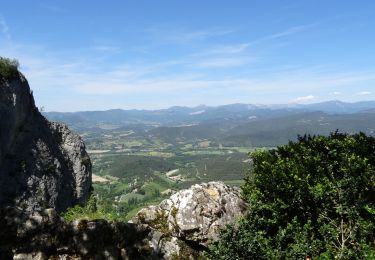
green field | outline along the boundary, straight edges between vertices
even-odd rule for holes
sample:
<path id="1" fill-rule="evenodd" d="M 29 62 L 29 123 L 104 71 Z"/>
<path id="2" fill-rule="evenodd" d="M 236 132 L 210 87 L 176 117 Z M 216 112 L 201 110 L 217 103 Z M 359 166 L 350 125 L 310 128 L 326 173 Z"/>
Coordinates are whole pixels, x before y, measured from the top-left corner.
<path id="1" fill-rule="evenodd" d="M 71 118 L 67 115 L 66 119 L 70 121 L 69 126 L 83 137 L 93 164 L 93 174 L 97 175 L 93 193 L 99 206 L 99 211 L 111 218 L 130 218 L 139 208 L 160 202 L 172 193 L 198 183 L 212 181 L 223 181 L 228 184 L 240 186 L 253 164 L 248 155 L 258 149 L 271 149 L 297 139 L 298 135 L 303 135 L 308 133 L 326 135 L 335 130 L 351 133 L 361 131 L 372 135 L 375 130 L 375 112 L 363 112 L 352 114 L 329 114 L 322 112 L 314 112 L 283 110 L 248 110 L 248 106 L 234 105 L 230 111 L 225 106 L 212 113 L 202 114 L 202 119 L 183 112 L 186 108 L 157 111 L 123 111 L 99 113 L 94 112 L 78 113 L 76 117 Z"/>
<path id="2" fill-rule="evenodd" d="M 245 172 L 249 171 L 248 153 L 254 150 L 253 148 L 237 147 L 220 147 L 216 144 L 203 139 L 177 142 L 172 144 L 155 137 L 149 139 L 134 132 L 112 130 L 107 125 L 105 134 L 101 133 L 83 133 L 91 157 L 93 165 L 93 174 L 109 180 L 103 183 L 94 183 L 94 193 L 100 206 L 106 210 L 129 219 L 141 208 L 153 204 L 158 203 L 180 189 L 187 188 L 196 183 L 212 181 L 223 181 L 228 184 L 238 186 L 242 184 Z"/>

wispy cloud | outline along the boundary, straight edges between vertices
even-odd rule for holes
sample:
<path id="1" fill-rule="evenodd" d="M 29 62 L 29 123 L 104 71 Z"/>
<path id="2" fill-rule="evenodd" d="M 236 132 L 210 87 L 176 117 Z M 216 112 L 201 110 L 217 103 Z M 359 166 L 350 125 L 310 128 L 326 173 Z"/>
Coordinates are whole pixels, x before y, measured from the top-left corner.
<path id="1" fill-rule="evenodd" d="M 213 58 L 200 60 L 193 63 L 193 66 L 203 68 L 226 68 L 230 67 L 241 66 L 249 63 L 253 61 L 255 61 L 256 60 L 250 57 L 220 57 L 218 58 Z"/>
<path id="2" fill-rule="evenodd" d="M 228 44 L 224 45 L 212 46 L 201 51 L 193 54 L 194 59 L 192 67 L 205 68 L 226 68 L 243 66 L 252 63 L 262 60 L 261 57 L 258 57 L 258 53 L 252 47 L 257 44 L 276 39 L 289 36 L 303 32 L 308 30 L 318 25 L 318 23 L 314 23 L 291 27 L 283 31 L 262 37 L 253 41 L 249 42 L 234 44 Z"/>
<path id="3" fill-rule="evenodd" d="M 199 52 L 192 55 L 196 57 L 203 56 L 207 56 L 211 58 L 200 60 L 202 61 L 197 62 L 197 66 L 200 67 L 212 68 L 219 67 L 227 67 L 238 66 L 247 64 L 256 60 L 253 53 L 253 56 L 244 57 L 243 55 L 252 45 L 261 43 L 268 40 L 271 40 L 289 36 L 305 31 L 318 25 L 318 23 L 314 23 L 291 27 L 283 31 L 262 37 L 249 43 L 231 44 L 218 46 L 214 46 L 204 51 Z"/>
<path id="4" fill-rule="evenodd" d="M 205 52 L 203 54 L 236 54 L 241 53 L 245 51 L 249 48 L 250 44 L 251 43 L 240 43 L 242 44 L 238 44 L 226 45 L 216 46 L 211 48 Z M 200 54 L 201 55 L 202 55 L 202 53 Z M 197 55 L 199 55 L 198 53 Z"/>
<path id="5" fill-rule="evenodd" d="M 11 41 L 11 36 L 9 28 L 4 17 L 0 14 L 0 29 L 1 33 L 4 37 L 6 42 L 9 44 Z"/>
<path id="6" fill-rule="evenodd" d="M 120 47 L 109 45 L 95 45 L 97 46 L 93 46 L 92 49 L 96 51 L 104 52 L 115 53 L 113 52 L 118 52 L 122 49 Z"/>
<path id="7" fill-rule="evenodd" d="M 248 50 L 249 44 L 245 43 L 239 44 L 231 44 L 215 46 L 212 46 L 208 48 L 205 48 L 198 52 L 196 52 L 184 58 L 186 64 L 191 67 L 204 68 L 219 68 L 239 66 L 247 64 L 256 60 L 256 58 L 249 54 L 247 50 Z"/>
<path id="8" fill-rule="evenodd" d="M 310 102 L 318 99 L 318 93 L 352 85 L 359 85 L 365 82 L 371 82 L 371 75 L 375 75 L 373 71 L 362 72 L 347 74 L 308 70 L 269 71 L 266 75 L 252 75 L 234 78 L 210 74 L 211 64 L 198 73 L 187 69 L 170 73 L 170 67 L 186 68 L 186 64 L 179 60 L 156 63 L 140 63 L 136 64 L 128 63 L 107 66 L 99 61 L 88 58 L 64 58 L 50 54 L 38 57 L 28 54 L 23 54 L 22 56 L 12 55 L 20 58 L 24 73 L 28 77 L 35 94 L 41 96 L 48 95 L 48 100 L 58 95 L 53 104 L 46 104 L 46 99 L 38 98 L 37 103 L 45 105 L 47 110 L 69 110 L 96 109 L 94 100 L 84 108 L 77 104 L 77 100 L 71 100 L 71 106 L 67 106 L 63 99 L 73 95 L 82 100 L 113 98 L 113 102 L 107 103 L 107 108 L 118 106 L 123 107 L 118 99 L 122 98 L 128 102 L 150 97 L 154 104 L 158 103 L 160 107 L 178 104 L 187 105 L 194 105 L 194 101 L 213 105 L 214 100 L 209 99 L 201 100 L 208 95 L 223 95 L 222 99 L 224 103 L 239 102 L 273 103 L 275 99 L 279 102 L 288 102 L 289 99 L 276 99 L 277 96 L 285 95 L 289 97 L 297 92 L 302 94 L 290 102 L 297 103 Z M 222 61 L 225 66 L 234 65 L 227 61 Z M 163 96 L 160 100 L 151 98 L 159 95 Z M 304 95 L 305 90 L 311 92 Z M 214 64 L 219 64 L 218 60 Z"/>
<path id="9" fill-rule="evenodd" d="M 356 95 L 359 96 L 367 96 L 373 94 L 371 92 L 367 91 L 360 91 L 362 92 L 357 92 Z"/>
<path id="10" fill-rule="evenodd" d="M 305 31 L 314 27 L 318 25 L 318 23 L 313 23 L 311 24 L 307 24 L 298 26 L 294 26 L 289 28 L 284 31 L 269 35 L 261 39 L 263 40 L 276 39 L 292 35 Z"/>
<path id="11" fill-rule="evenodd" d="M 312 95 L 307 95 L 309 96 L 304 96 L 298 97 L 292 100 L 291 103 L 301 103 L 310 102 L 316 99 L 317 99 L 317 97 Z"/>
<path id="12" fill-rule="evenodd" d="M 200 41 L 205 40 L 209 38 L 224 36 L 235 32 L 235 30 L 227 29 L 220 29 L 216 28 L 201 30 L 190 30 L 179 28 L 159 26 L 155 26 L 145 31 L 152 34 L 154 40 L 164 43 L 175 44 L 189 44 L 196 41 Z"/>
<path id="13" fill-rule="evenodd" d="M 319 23 L 310 23 L 312 24 L 307 24 L 295 26 L 288 28 L 285 30 L 271 34 L 264 36 L 254 40 L 249 43 L 251 45 L 257 45 L 265 42 L 282 38 L 289 36 L 295 35 L 300 33 L 308 31 L 310 29 L 315 27 L 319 25 Z"/>
<path id="14" fill-rule="evenodd" d="M 9 46 L 0 43 L 0 54 L 20 59 L 22 70 L 27 76 L 36 96 L 37 103 L 46 106 L 46 110 L 74 110 L 125 107 L 128 103 L 137 108 L 163 107 L 179 104 L 184 105 L 228 103 L 240 102 L 247 103 L 278 103 L 287 102 L 300 103 L 320 100 L 324 93 L 332 93 L 343 98 L 348 97 L 343 94 L 367 89 L 375 82 L 375 69 L 359 70 L 349 72 L 319 65 L 307 67 L 299 64 L 280 67 L 273 64 L 269 67 L 255 64 L 262 63 L 262 57 L 255 53 L 251 43 L 231 41 L 219 44 L 211 40 L 169 58 L 163 57 L 144 59 L 122 55 L 121 48 L 111 41 L 94 41 L 92 47 L 85 52 L 77 56 L 70 52 L 61 54 L 51 51 L 43 45 L 35 46 L 16 44 Z M 220 37 L 233 32 L 229 30 L 203 30 L 194 32 L 182 30 L 175 35 L 173 30 L 169 39 L 174 43 L 182 41 L 202 41 L 214 37 Z M 312 25 L 293 27 L 279 33 L 263 37 L 263 40 L 271 40 L 296 34 L 309 29 Z M 0 18 L 0 29 L 2 34 L 10 32 L 7 24 Z M 115 61 L 98 58 L 112 52 L 117 54 Z M 370 95 L 370 91 L 361 91 L 357 99 L 361 96 Z M 164 32 L 159 35 L 162 40 L 168 33 Z M 151 43 L 147 51 L 155 51 Z M 347 91 L 355 86 L 356 90 Z"/>

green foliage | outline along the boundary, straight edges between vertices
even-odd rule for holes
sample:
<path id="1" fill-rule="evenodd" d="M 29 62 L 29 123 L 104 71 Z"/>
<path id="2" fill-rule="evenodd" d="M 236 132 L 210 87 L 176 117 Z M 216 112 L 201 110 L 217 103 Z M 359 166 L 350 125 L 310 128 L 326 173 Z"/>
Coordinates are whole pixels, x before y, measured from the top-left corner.
<path id="1" fill-rule="evenodd" d="M 241 220 L 237 227 L 229 227 L 223 231 L 219 241 L 211 245 L 209 255 L 213 259 L 305 259 L 306 255 L 316 259 L 375 259 L 375 216 L 374 212 L 375 190 L 375 138 L 367 136 L 362 133 L 354 135 L 341 134 L 336 132 L 327 137 L 321 136 L 309 136 L 299 137 L 298 142 L 291 142 L 272 151 L 259 151 L 252 154 L 254 165 L 252 174 L 248 176 L 242 188 L 243 195 L 249 203 L 249 214 Z"/>
<path id="2" fill-rule="evenodd" d="M 97 219 L 104 219 L 112 221 L 120 221 L 125 222 L 132 218 L 139 210 L 152 204 L 160 203 L 161 200 L 166 198 L 166 195 L 162 195 L 159 189 L 154 187 L 158 183 L 148 183 L 144 185 L 142 190 L 143 195 L 133 192 L 131 190 L 124 190 L 123 187 L 129 185 L 121 182 L 112 184 L 106 183 L 98 184 L 94 184 L 94 188 L 93 193 L 85 206 L 76 205 L 76 206 L 68 209 L 63 215 L 64 219 L 67 221 L 71 221 L 81 219 L 86 219 L 90 220 Z M 120 187 L 119 191 L 115 190 Z"/>
<path id="3" fill-rule="evenodd" d="M 155 171 L 167 171 L 173 167 L 173 163 L 170 161 L 164 158 L 145 156 L 139 156 L 133 155 L 131 156 L 120 156 L 114 157 L 112 165 L 108 173 L 109 175 L 122 178 L 131 181 L 136 177 L 142 178 L 144 175 L 147 180 L 151 174 Z"/>
<path id="4" fill-rule="evenodd" d="M 99 201 L 95 195 L 92 195 L 87 203 L 85 207 L 78 205 L 68 209 L 63 215 L 64 220 L 69 222 L 80 219 L 94 220 L 95 219 L 103 219 L 117 221 L 126 221 L 125 214 L 121 214 L 112 207 L 112 205 L 109 205 L 107 201 Z"/>
<path id="5" fill-rule="evenodd" d="M 15 78 L 18 77 L 18 71 L 19 63 L 16 59 L 12 59 L 1 57 L 0 58 L 0 79 L 10 80 Z"/>

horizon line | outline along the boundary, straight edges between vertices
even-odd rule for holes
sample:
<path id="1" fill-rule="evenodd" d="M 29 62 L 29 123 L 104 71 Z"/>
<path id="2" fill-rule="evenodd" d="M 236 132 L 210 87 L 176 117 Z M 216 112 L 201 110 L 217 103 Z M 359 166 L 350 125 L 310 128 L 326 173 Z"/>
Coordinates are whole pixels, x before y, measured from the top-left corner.
<path id="1" fill-rule="evenodd" d="M 167 107 L 161 108 L 152 109 L 140 108 L 110 108 L 102 110 L 88 110 L 66 111 L 58 111 L 54 110 L 50 111 L 45 111 L 43 106 L 37 107 L 41 113 L 68 113 L 89 112 L 102 112 L 118 110 L 125 111 L 154 111 L 167 110 L 175 108 L 182 108 L 193 109 L 202 107 L 211 108 L 223 107 L 224 106 L 239 105 L 252 106 L 261 108 L 262 107 L 270 109 L 277 107 L 278 108 L 305 106 L 320 104 L 333 102 L 337 102 L 347 104 L 354 104 L 368 102 L 375 102 L 375 100 L 362 100 L 353 102 L 338 100 L 340 99 L 334 99 L 330 100 L 311 103 L 273 103 L 269 104 L 253 103 L 231 103 L 216 105 L 206 105 L 204 104 L 188 106 L 180 105 L 182 106 L 175 105 Z"/>

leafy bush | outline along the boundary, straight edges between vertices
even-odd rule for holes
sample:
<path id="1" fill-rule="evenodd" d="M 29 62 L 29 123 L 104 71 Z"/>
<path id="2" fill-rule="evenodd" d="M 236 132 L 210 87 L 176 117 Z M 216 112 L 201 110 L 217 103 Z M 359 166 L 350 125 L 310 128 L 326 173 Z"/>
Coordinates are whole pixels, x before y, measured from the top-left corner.
<path id="1" fill-rule="evenodd" d="M 242 188 L 243 195 L 249 203 L 249 213 L 237 225 L 229 227 L 222 232 L 219 240 L 211 245 L 208 257 L 212 259 L 305 259 L 308 255 L 315 259 L 375 259 L 375 186 L 375 138 L 367 136 L 362 133 L 354 135 L 341 134 L 336 132 L 327 137 L 321 136 L 309 136 L 299 137 L 297 142 L 291 142 L 272 151 L 258 151 L 252 154 L 254 165 L 252 174 L 248 176 Z"/>
<path id="2" fill-rule="evenodd" d="M 68 222 L 81 219 L 93 220 L 96 219 L 104 219 L 114 221 L 126 221 L 125 215 L 121 215 L 110 205 L 109 205 L 104 201 L 99 201 L 95 195 L 91 195 L 90 199 L 85 206 L 77 205 L 69 209 L 65 212 L 62 215 L 65 221 L 69 221 Z"/>
<path id="3" fill-rule="evenodd" d="M 12 59 L 1 57 L 0 58 L 0 79 L 2 79 L 9 80 L 17 77 L 18 75 L 18 71 L 19 63 L 16 59 Z"/>

